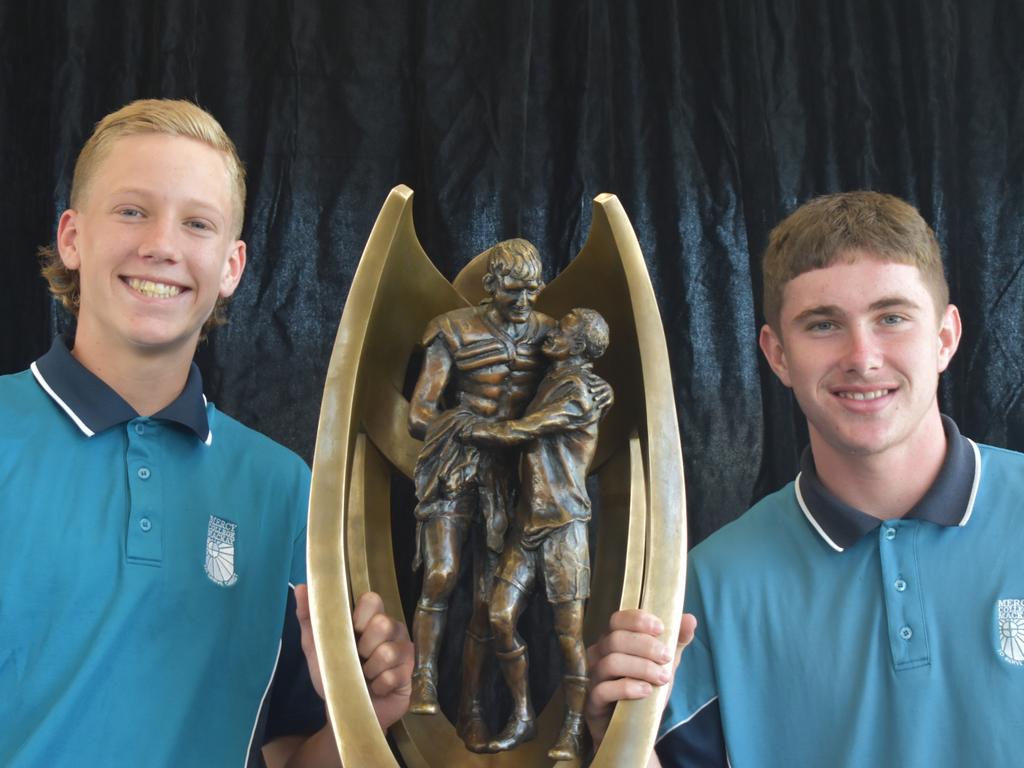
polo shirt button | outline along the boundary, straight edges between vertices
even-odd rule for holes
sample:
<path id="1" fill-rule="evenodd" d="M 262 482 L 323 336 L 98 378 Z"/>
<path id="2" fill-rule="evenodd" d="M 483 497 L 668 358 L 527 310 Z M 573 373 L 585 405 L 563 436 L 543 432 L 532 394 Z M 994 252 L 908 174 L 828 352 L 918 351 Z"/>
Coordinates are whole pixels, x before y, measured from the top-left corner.
<path id="1" fill-rule="evenodd" d="M 136 434 L 141 435 L 145 434 L 145 426 L 141 423 L 137 423 L 134 427 Z"/>
<path id="2" fill-rule="evenodd" d="M 140 479 L 146 480 L 150 477 L 151 473 L 149 469 L 145 467 L 143 467 L 138 470 L 137 474 Z"/>
<path id="3" fill-rule="evenodd" d="M 152 527 L 152 524 L 149 518 L 144 517 L 140 519 L 139 524 L 140 529 L 144 532 L 150 531 Z"/>
<path id="4" fill-rule="evenodd" d="M 897 534 L 897 531 L 895 527 L 888 527 L 885 532 L 885 537 L 887 540 L 891 540 L 895 538 Z"/>
<path id="5" fill-rule="evenodd" d="M 912 638 L 913 634 L 912 629 L 908 626 L 903 626 L 899 631 L 899 635 L 903 640 L 908 641 Z"/>
<path id="6" fill-rule="evenodd" d="M 906 582 L 902 579 L 897 579 L 894 583 L 894 588 L 899 592 L 904 592 L 907 586 Z"/>

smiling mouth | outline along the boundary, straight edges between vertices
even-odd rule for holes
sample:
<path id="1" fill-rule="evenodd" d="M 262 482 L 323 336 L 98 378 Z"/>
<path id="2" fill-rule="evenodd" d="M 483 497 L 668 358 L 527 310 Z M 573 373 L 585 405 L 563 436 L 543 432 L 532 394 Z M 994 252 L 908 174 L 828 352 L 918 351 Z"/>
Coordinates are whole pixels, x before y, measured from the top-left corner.
<path id="1" fill-rule="evenodd" d="M 145 296 L 153 298 L 172 298 L 178 296 L 182 291 L 182 287 L 135 278 L 126 278 L 126 283 L 135 291 Z"/>
<path id="2" fill-rule="evenodd" d="M 877 399 L 889 394 L 891 390 L 887 389 L 881 389 L 867 392 L 840 392 L 836 395 L 841 398 L 862 401 L 868 401 Z"/>

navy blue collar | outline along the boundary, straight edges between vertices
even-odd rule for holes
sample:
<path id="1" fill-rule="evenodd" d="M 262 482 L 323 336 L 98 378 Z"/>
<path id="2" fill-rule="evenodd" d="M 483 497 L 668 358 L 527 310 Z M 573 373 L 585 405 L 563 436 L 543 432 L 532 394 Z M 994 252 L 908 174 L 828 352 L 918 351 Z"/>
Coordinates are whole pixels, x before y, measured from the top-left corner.
<path id="1" fill-rule="evenodd" d="M 86 436 L 90 436 L 136 418 L 140 415 L 110 387 L 78 362 L 72 355 L 63 336 L 57 336 L 50 350 L 31 365 L 31 371 L 40 385 Z M 192 363 L 184 390 L 172 403 L 150 418 L 172 421 L 193 431 L 200 440 L 208 445 L 213 441 L 206 414 L 206 400 L 202 392 L 202 380 L 197 366 Z"/>
<path id="2" fill-rule="evenodd" d="M 948 527 L 965 525 L 971 516 L 980 475 L 980 454 L 976 445 L 969 439 L 962 436 L 952 419 L 942 416 L 947 442 L 946 458 L 934 483 L 916 505 L 904 515 L 904 519 L 918 519 Z M 824 487 L 817 475 L 809 446 L 802 455 L 801 471 L 796 480 L 795 487 L 798 502 L 807 519 L 828 545 L 837 551 L 842 551 L 878 527 L 882 521 L 846 504 Z"/>

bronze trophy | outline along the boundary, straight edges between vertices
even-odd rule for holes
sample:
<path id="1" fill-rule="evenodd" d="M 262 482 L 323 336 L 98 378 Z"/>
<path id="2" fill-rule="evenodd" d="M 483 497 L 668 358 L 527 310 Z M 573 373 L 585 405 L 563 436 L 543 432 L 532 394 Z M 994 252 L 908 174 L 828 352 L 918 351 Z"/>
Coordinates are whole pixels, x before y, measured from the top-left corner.
<path id="1" fill-rule="evenodd" d="M 417 648 L 412 710 L 391 732 L 408 767 L 579 765 L 583 730 L 581 711 L 586 682 L 584 640 L 591 643 L 618 607 L 641 607 L 659 614 L 672 638 L 682 610 L 686 533 L 681 454 L 662 326 L 639 246 L 619 202 L 609 194 L 596 198 L 590 237 L 580 254 L 549 286 L 543 286 L 537 250 L 525 240 L 503 241 L 471 261 L 453 283 L 446 282 L 422 251 L 412 224 L 412 190 L 398 186 L 388 197 L 371 234 L 346 303 L 326 382 L 313 468 L 309 531 L 310 602 L 330 715 L 346 765 L 398 765 L 375 722 L 363 683 L 348 609 L 354 596 L 370 588 L 381 594 L 391 615 L 404 615 L 398 584 L 392 544 L 391 479 L 397 475 L 415 481 L 416 508 L 394 518 L 415 524 L 415 555 L 423 575 L 411 633 Z M 533 711 L 527 673 L 527 649 L 516 627 L 538 579 L 543 582 L 561 658 L 562 685 L 538 717 Z M 594 766 L 640 765 L 653 744 L 660 701 L 620 703 Z M 512 710 L 504 727 L 490 733 L 479 670 L 493 656 L 511 693 Z M 460 567 L 473 571 L 472 610 L 463 638 L 444 633 L 449 601 Z M 592 509 L 585 484 L 589 472 L 597 477 L 601 503 L 592 577 L 587 529 Z M 438 676 L 437 651 L 444 641 L 461 646 L 461 680 Z M 460 687 L 455 723 L 439 711 L 438 690 Z M 411 358 L 421 349 L 423 356 L 414 388 L 403 393 Z"/>

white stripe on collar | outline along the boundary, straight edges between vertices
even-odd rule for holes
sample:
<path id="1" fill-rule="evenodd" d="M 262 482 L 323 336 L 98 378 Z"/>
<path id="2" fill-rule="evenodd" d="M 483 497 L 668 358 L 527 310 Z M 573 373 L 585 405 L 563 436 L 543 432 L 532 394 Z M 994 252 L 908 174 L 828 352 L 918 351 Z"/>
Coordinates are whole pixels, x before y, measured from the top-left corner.
<path id="1" fill-rule="evenodd" d="M 213 437 L 212 428 L 209 423 L 209 418 L 207 418 L 207 423 L 208 433 L 206 437 L 203 441 L 204 445 L 208 446 L 212 445 Z M 204 392 L 202 395 L 204 406 L 204 411 L 208 406 L 208 402 Z"/>
<path id="2" fill-rule="evenodd" d="M 30 367 L 32 373 L 39 384 L 44 390 L 65 412 L 74 422 L 78 427 L 87 437 L 91 437 L 95 434 L 71 408 L 68 404 L 63 401 L 49 385 L 39 370 L 35 362 L 33 362 Z"/>
<path id="3" fill-rule="evenodd" d="M 44 390 L 73 421 L 83 434 L 89 438 L 96 434 L 74 411 L 66 402 L 61 399 L 48 383 L 38 368 L 36 362 L 30 364 L 30 370 L 38 383 Z M 212 428 L 207 424 L 208 431 L 206 438 L 201 441 L 207 446 L 212 445 L 213 439 Z M 205 394 L 202 394 L 205 409 L 208 404 Z"/>
<path id="4" fill-rule="evenodd" d="M 981 461 L 979 448 L 976 443 L 968 438 L 964 438 L 970 443 L 974 455 L 975 463 L 975 472 L 970 495 L 964 515 L 958 524 L 959 528 L 965 526 L 972 515 L 978 489 L 980 484 L 981 472 Z"/>
<path id="5" fill-rule="evenodd" d="M 802 475 L 800 471 L 794 483 L 795 492 L 798 503 L 804 515 L 813 527 L 827 544 L 833 549 L 838 552 L 843 552 L 844 548 L 835 543 L 818 523 L 810 512 L 803 498 L 800 488 L 800 482 Z"/>

